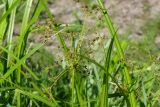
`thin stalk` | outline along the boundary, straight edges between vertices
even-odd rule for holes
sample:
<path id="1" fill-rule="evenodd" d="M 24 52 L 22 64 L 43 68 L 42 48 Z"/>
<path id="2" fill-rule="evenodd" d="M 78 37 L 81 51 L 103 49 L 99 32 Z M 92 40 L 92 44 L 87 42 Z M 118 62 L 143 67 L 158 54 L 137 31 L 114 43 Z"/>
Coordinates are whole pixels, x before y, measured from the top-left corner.
<path id="1" fill-rule="evenodd" d="M 105 107 L 103 106 L 107 107 L 109 106 L 108 102 L 109 104 L 108 99 L 109 98 L 108 95 L 109 81 L 109 72 L 110 66 L 111 54 L 114 40 L 114 36 L 111 41 L 107 52 L 105 64 L 104 66 L 106 70 L 105 71 L 103 76 L 102 91 L 102 95 L 103 97 L 102 98 L 101 107 Z"/>
<path id="2" fill-rule="evenodd" d="M 14 25 L 16 10 L 16 6 L 12 11 L 10 17 L 9 25 L 7 39 L 7 43 L 9 44 L 8 48 L 8 52 L 9 50 L 11 53 L 12 49 L 11 51 L 12 46 L 12 42 L 13 34 Z M 10 59 L 10 55 L 8 55 L 7 63 L 7 67 L 11 66 L 9 65 L 11 57 Z M 9 2 L 9 8 L 13 3 L 15 1 L 11 0 Z"/>
<path id="3" fill-rule="evenodd" d="M 9 21 L 9 25 L 7 39 L 7 43 L 9 44 L 8 51 L 11 52 L 12 52 L 12 48 L 11 50 L 12 46 L 12 41 L 13 35 L 14 23 L 15 19 L 16 9 L 17 6 L 14 6 L 16 7 L 12 10 Z M 11 57 L 8 53 L 7 58 L 7 68 L 10 67 L 11 59 Z M 17 98 L 16 96 L 17 100 L 17 107 L 20 107 L 20 100 L 21 102 L 20 97 L 20 93 L 17 93 Z M 9 9 L 11 6 L 14 2 L 13 0 L 10 0 L 8 1 L 9 5 Z"/>
<path id="4" fill-rule="evenodd" d="M 74 107 L 74 97 L 75 99 L 74 95 L 75 91 L 74 92 L 75 84 L 74 83 L 75 79 L 74 81 L 75 77 L 75 71 L 72 65 L 71 71 L 72 75 L 71 79 L 72 85 L 72 105 L 70 106 Z"/>
<path id="5" fill-rule="evenodd" d="M 3 15 L 0 19 L 0 25 L 2 29 L 1 28 L 2 32 L 1 34 L 2 38 L 1 36 L 2 40 L 2 45 L 3 47 L 7 47 L 8 45 L 6 39 L 7 41 L 7 36 L 9 25 L 9 14 L 11 14 L 11 9 L 9 12 L 9 8 L 8 1 L 5 2 L 6 7 L 5 5 L 5 10 Z M 4 52 L 2 54 L 3 70 L 3 74 L 7 72 L 7 54 L 8 53 Z M 5 14 L 8 13 L 7 15 Z"/>
<path id="6" fill-rule="evenodd" d="M 27 27 L 28 22 L 29 18 L 30 11 L 32 3 L 33 0 L 27 0 L 26 2 L 26 6 L 25 11 L 23 17 L 21 28 L 20 35 L 20 41 L 18 53 L 18 57 L 21 58 L 22 56 L 21 57 L 22 53 L 21 52 L 24 44 L 23 40 L 25 35 L 24 32 L 25 34 L 25 30 Z M 18 71 L 17 69 L 17 74 L 16 72 L 17 78 L 17 82 L 20 83 L 21 78 L 20 80 L 21 77 L 20 72 L 21 66 Z"/>
<path id="7" fill-rule="evenodd" d="M 107 11 L 104 6 L 101 0 L 97 0 L 98 3 L 100 7 L 104 17 L 105 21 L 106 24 L 109 30 L 111 36 L 113 37 L 115 32 L 116 32 L 111 19 L 108 14 Z M 124 54 L 118 39 L 116 34 L 115 36 L 115 44 L 121 59 L 124 60 Z M 133 90 L 130 94 L 129 92 L 129 96 L 130 106 L 132 107 L 136 107 L 136 101 L 135 96 Z M 130 88 L 131 85 L 131 79 L 128 71 L 126 67 L 124 70 L 125 83 L 128 85 L 129 85 Z"/>

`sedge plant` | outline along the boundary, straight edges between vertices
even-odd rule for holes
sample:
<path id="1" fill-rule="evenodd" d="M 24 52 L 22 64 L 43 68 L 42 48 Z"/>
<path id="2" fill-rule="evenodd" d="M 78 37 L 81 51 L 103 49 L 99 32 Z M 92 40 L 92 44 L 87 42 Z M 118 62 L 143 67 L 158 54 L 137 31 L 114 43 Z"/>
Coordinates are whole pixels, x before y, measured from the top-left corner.
<path id="1" fill-rule="evenodd" d="M 118 38 L 117 30 L 114 26 L 110 16 L 101 0 L 97 0 L 96 5 L 103 18 L 102 22 L 108 31 L 110 36 L 107 40 L 103 38 L 100 32 L 97 33 L 98 39 L 93 40 L 93 44 L 98 42 L 97 51 L 92 53 L 94 50 L 89 42 L 90 40 L 86 36 L 88 33 L 87 19 L 91 13 L 84 13 L 84 20 L 74 23 L 68 24 L 57 22 L 54 17 L 47 4 L 47 0 L 28 0 L 24 1 L 20 0 L 3 0 L 1 8 L 3 12 L 0 17 L 0 44 L 1 42 L 0 51 L 1 56 L 0 59 L 0 105 L 5 106 L 15 106 L 19 107 L 24 106 L 35 106 L 42 107 L 46 106 L 55 107 L 109 107 L 113 105 L 119 106 L 135 107 L 138 105 L 135 93 L 134 92 L 134 84 L 131 78 L 124 55 L 123 48 Z M 53 59 L 45 54 L 44 50 L 40 51 L 51 37 L 52 34 L 58 41 L 61 51 L 56 53 L 62 53 L 62 58 L 59 58 L 55 67 L 52 61 L 50 62 L 46 59 Z M 37 44 L 33 47 L 29 44 L 28 40 L 31 34 L 35 32 L 44 32 L 48 32 L 44 36 L 45 40 L 41 43 Z M 21 7 L 21 3 L 25 7 L 21 23 L 19 34 L 15 36 L 14 32 L 16 20 L 18 13 L 18 8 Z M 44 11 L 48 17 L 50 22 L 40 28 L 36 29 L 36 23 L 40 20 L 39 17 Z M 42 57 L 37 57 L 39 58 L 36 64 L 33 64 L 32 59 L 29 63 L 29 59 L 36 57 L 38 52 L 42 52 Z M 42 62 L 47 60 L 47 64 L 46 65 Z M 143 94 L 145 95 L 145 90 L 143 87 Z M 100 27 L 97 24 L 95 29 Z M 47 65 L 49 62 L 52 66 Z M 147 105 L 146 100 L 144 100 L 145 104 Z M 94 57 L 98 54 L 98 58 Z M 96 19 L 97 23 L 100 20 Z"/>

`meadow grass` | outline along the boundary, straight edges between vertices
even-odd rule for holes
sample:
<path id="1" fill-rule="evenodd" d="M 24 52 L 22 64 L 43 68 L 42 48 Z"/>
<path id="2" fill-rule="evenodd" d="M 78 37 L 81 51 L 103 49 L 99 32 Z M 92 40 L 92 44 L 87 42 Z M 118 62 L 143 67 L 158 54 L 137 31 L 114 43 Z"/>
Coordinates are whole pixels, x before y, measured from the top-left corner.
<path id="1" fill-rule="evenodd" d="M 99 23 L 108 30 L 110 37 L 106 41 L 98 30 L 96 40 L 93 40 L 91 44 L 85 38 L 88 31 L 86 30 L 88 26 L 85 20 L 88 16 L 94 14 L 85 14 L 84 23 L 64 24 L 58 24 L 47 5 L 47 0 L 36 0 L 38 1 L 28 0 L 24 1 L 18 0 L 9 0 L 7 1 L 3 0 L 0 5 L 0 11 L 4 12 L 0 14 L 0 44 L 0 88 L 0 106 L 14 106 L 18 107 L 27 106 L 47 107 L 45 106 L 56 107 L 109 107 L 113 106 L 120 107 L 144 107 L 142 106 L 150 107 L 157 104 L 158 98 L 159 97 L 154 95 L 159 91 L 154 84 L 159 82 L 156 78 L 158 74 L 157 72 L 160 68 L 157 61 L 150 66 L 148 64 L 138 69 L 135 64 L 132 70 L 130 64 L 126 59 L 126 55 L 123 49 L 124 48 L 118 38 L 117 28 L 115 28 L 111 18 L 108 13 L 101 0 L 97 0 L 94 5 L 97 7 L 97 11 L 101 13 L 102 20 L 96 19 L 97 23 Z M 57 62 L 53 55 L 44 48 L 46 44 L 53 34 L 58 41 L 60 46 L 60 50 L 57 54 L 63 53 L 62 58 L 58 58 Z M 44 32 L 44 36 L 42 42 L 32 45 L 28 42 L 29 36 L 35 32 Z M 15 36 L 14 31 L 18 13 L 17 9 L 21 7 L 21 4 L 26 7 L 21 11 L 24 11 L 23 16 L 20 20 L 21 24 L 19 34 Z M 39 20 L 39 16 L 45 11 L 48 17 L 47 24 L 41 27 L 36 27 Z M 65 34 L 66 32 L 71 34 L 66 38 Z M 91 52 L 98 47 L 97 52 Z M 73 35 L 76 31 L 77 36 Z M 154 73 L 150 72 L 154 69 Z M 154 89 L 156 93 L 152 92 Z M 100 29 L 99 25 L 96 26 Z"/>

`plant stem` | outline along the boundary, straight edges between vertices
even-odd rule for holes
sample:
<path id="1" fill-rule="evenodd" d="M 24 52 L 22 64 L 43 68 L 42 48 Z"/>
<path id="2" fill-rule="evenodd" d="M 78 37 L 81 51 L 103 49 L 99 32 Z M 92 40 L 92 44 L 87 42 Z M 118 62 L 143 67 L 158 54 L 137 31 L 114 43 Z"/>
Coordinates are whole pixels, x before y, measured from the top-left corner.
<path id="1" fill-rule="evenodd" d="M 97 0 L 103 14 L 105 21 L 106 24 L 109 30 L 110 35 L 113 37 L 115 34 L 115 44 L 121 59 L 122 60 L 124 60 L 124 54 L 119 41 L 117 36 L 118 35 L 114 33 L 116 32 L 111 19 L 108 14 L 107 11 L 104 6 L 101 0 Z M 126 67 L 125 66 L 124 73 L 125 74 L 123 74 L 125 78 L 125 83 L 130 86 L 129 87 L 131 86 L 131 79 L 128 71 Z M 130 105 L 132 107 L 136 107 L 136 101 L 135 96 L 133 91 L 129 93 L 129 97 Z"/>

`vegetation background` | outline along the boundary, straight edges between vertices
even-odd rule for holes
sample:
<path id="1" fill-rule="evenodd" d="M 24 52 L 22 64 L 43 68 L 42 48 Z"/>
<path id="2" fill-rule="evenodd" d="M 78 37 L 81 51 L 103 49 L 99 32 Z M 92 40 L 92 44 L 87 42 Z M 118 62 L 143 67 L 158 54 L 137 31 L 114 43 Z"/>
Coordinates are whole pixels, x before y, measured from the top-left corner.
<path id="1" fill-rule="evenodd" d="M 53 107 L 160 107 L 160 93 L 160 81 L 159 77 L 160 65 L 160 1 L 158 0 L 106 0 L 1 0 L 0 3 L 0 84 L 0 106 L 9 107 L 44 107 L 48 106 Z"/>

